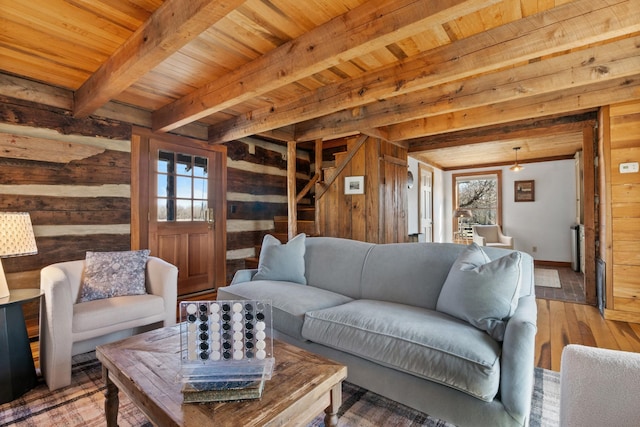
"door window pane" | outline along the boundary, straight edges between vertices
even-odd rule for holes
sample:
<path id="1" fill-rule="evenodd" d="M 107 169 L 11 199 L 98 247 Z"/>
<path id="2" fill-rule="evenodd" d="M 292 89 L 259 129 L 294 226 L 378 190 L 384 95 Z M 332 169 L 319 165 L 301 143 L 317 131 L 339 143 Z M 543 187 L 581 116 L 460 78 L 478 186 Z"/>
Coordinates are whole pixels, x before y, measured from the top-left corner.
<path id="1" fill-rule="evenodd" d="M 195 156 L 163 150 L 159 150 L 156 173 L 157 179 L 157 221 L 205 221 L 206 217 L 204 213 L 208 207 L 208 158 Z"/>

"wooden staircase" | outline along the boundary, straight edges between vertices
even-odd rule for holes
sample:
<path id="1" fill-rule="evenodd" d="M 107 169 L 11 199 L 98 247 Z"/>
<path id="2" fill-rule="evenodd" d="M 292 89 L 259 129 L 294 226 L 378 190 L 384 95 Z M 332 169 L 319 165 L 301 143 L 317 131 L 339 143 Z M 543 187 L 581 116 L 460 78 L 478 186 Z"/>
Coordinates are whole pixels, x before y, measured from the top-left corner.
<path id="1" fill-rule="evenodd" d="M 298 233 L 304 233 L 308 236 L 317 236 L 315 228 L 315 209 L 313 206 L 305 205 L 299 205 L 297 208 L 297 217 L 298 215 L 297 225 Z M 274 231 L 265 233 L 266 234 L 271 234 L 283 243 L 288 241 L 288 216 L 274 216 Z M 253 257 L 245 258 L 245 268 L 250 269 L 257 268 L 258 266 L 261 245 L 255 245 L 255 256 Z"/>

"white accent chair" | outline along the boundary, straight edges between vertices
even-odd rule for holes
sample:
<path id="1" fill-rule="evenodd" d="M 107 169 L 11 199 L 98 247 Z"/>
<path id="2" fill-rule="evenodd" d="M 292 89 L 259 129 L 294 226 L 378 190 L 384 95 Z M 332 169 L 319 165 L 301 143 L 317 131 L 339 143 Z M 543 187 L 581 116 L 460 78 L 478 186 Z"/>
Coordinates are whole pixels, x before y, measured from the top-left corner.
<path id="1" fill-rule="evenodd" d="M 509 249 L 514 249 L 514 241 L 513 237 L 504 235 L 499 225 L 476 225 L 478 224 L 472 226 L 473 232 L 473 241 L 480 246 L 488 246 Z"/>
<path id="2" fill-rule="evenodd" d="M 40 286 L 44 293 L 40 314 L 40 364 L 42 374 L 50 390 L 54 390 L 69 385 L 71 380 L 71 357 L 75 355 L 93 350 L 99 345 L 119 340 L 138 333 L 164 326 L 170 326 L 176 324 L 177 302 L 177 280 L 178 270 L 175 266 L 156 257 L 149 257 L 146 266 L 146 286 L 147 294 L 115 297 L 78 303 L 78 299 L 85 260 L 68 261 L 50 265 L 42 269 Z"/>
<path id="3" fill-rule="evenodd" d="M 640 353 L 596 348 L 573 344 L 566 346 L 563 350 L 561 361 L 560 406 L 560 427 L 590 427 L 613 426 L 620 427 L 640 425 L 640 406 L 637 401 L 640 394 Z"/>

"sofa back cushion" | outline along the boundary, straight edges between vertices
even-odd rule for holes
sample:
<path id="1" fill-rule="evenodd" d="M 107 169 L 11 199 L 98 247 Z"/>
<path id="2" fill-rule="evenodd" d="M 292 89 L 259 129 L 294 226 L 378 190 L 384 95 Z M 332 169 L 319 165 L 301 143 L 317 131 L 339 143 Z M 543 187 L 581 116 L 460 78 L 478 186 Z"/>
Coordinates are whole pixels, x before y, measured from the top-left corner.
<path id="1" fill-rule="evenodd" d="M 366 260 L 363 273 L 363 282 L 361 298 L 394 302 L 430 309 L 435 309 L 440 291 L 452 265 L 460 251 L 460 245 L 433 243 L 400 243 L 376 245 L 372 248 Z"/>
<path id="2" fill-rule="evenodd" d="M 352 240 L 328 237 L 312 237 L 306 239 L 305 266 L 305 274 L 308 285 L 324 289 L 354 298 L 360 298 L 361 292 L 360 288 L 364 262 L 370 249 L 374 246 L 373 244 Z"/>
<path id="3" fill-rule="evenodd" d="M 340 293 L 354 299 L 362 298 L 400 303 L 435 310 L 442 287 L 454 262 L 466 246 L 452 243 L 413 243 L 375 244 L 340 238 L 324 237 L 306 238 L 305 271 L 308 285 Z M 533 268 L 533 259 L 527 253 L 522 253 L 522 280 L 520 296 L 534 295 Z M 503 249 L 485 247 L 484 251 L 491 260 L 497 259 L 513 251 Z"/>
<path id="4" fill-rule="evenodd" d="M 278 239 L 268 233 L 264 237 L 260 253 L 258 271 L 251 280 L 272 280 L 289 281 L 303 285 L 307 284 L 305 276 L 305 264 L 304 260 L 305 250 L 305 242 L 306 238 L 305 234 L 299 234 L 285 244 L 282 244 Z"/>

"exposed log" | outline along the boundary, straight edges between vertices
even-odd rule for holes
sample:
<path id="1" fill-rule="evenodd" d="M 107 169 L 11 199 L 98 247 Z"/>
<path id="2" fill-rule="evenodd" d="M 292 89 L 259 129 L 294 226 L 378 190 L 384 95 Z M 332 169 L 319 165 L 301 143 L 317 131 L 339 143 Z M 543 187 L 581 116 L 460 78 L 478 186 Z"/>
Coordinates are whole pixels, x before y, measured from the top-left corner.
<path id="1" fill-rule="evenodd" d="M 432 25 L 449 21 L 495 2 L 478 0 L 447 0 L 436 2 L 425 2 L 421 0 L 374 0 L 366 2 L 350 11 L 288 42 L 182 98 L 154 112 L 154 130 L 168 131 L 230 107 L 246 100 L 273 90 L 355 57 L 404 39 L 422 31 Z"/>
<path id="2" fill-rule="evenodd" d="M 338 134 L 356 131 L 363 128 L 372 128 L 414 120 L 435 115 L 551 93 L 637 74 L 640 61 L 640 36 L 597 46 L 540 61 L 529 62 L 517 67 L 478 76 L 387 99 L 383 102 L 377 102 L 346 111 L 337 112 L 297 126 L 297 138 L 307 139 L 325 134 L 329 130 Z"/>
<path id="3" fill-rule="evenodd" d="M 296 145 L 295 141 L 289 141 L 287 145 L 287 188 L 288 210 L 288 238 L 291 239 L 297 235 L 297 205 L 296 196 L 297 192 L 296 185 Z"/>
<path id="4" fill-rule="evenodd" d="M 84 118 L 123 91 L 179 49 L 244 2 L 244 0 L 228 0 L 224 1 L 210 0 L 167 0 L 155 11 L 147 21 L 134 32 L 131 36 L 78 90 L 75 95 L 74 116 Z"/>
<path id="5" fill-rule="evenodd" d="M 393 67 L 387 67 L 352 80 L 322 87 L 307 96 L 282 101 L 267 109 L 257 110 L 210 128 L 210 137 L 223 141 L 250 134 L 258 133 L 292 123 L 317 118 L 337 111 L 356 108 L 362 105 L 376 102 L 493 70 L 498 70 L 556 53 L 640 31 L 637 8 L 634 0 L 622 1 L 614 5 L 583 0 L 568 3 L 542 13 L 519 20 L 517 27 L 512 24 L 504 25 L 432 50 L 408 59 Z M 304 131 L 303 127 L 296 127 L 296 140 L 309 140 L 337 133 L 333 127 L 326 127 L 314 133 Z M 358 110 L 345 112 L 358 116 Z"/>
<path id="6" fill-rule="evenodd" d="M 387 127 L 389 137 L 394 140 L 403 140 L 444 133 L 454 130 L 460 130 L 539 117 L 569 113 L 579 110 L 583 110 L 595 108 L 606 105 L 640 98 L 640 74 L 634 76 L 597 83 L 589 86 L 575 88 L 558 94 L 553 93 L 460 111 L 426 118 Z"/>
<path id="7" fill-rule="evenodd" d="M 18 135 L 0 133 L 0 157 L 26 160 L 47 161 L 57 163 L 68 163 L 74 160 L 80 160 L 104 152 L 104 148 L 54 140 Z"/>
<path id="8" fill-rule="evenodd" d="M 489 126 L 425 137 L 407 141 L 409 146 L 409 152 L 419 152 L 434 149 L 496 141 L 524 138 L 533 138 L 552 134 L 573 133 L 581 130 L 584 126 L 593 125 L 597 119 L 596 111 L 591 111 L 583 114 L 541 119 L 530 119 L 501 125 Z"/>

